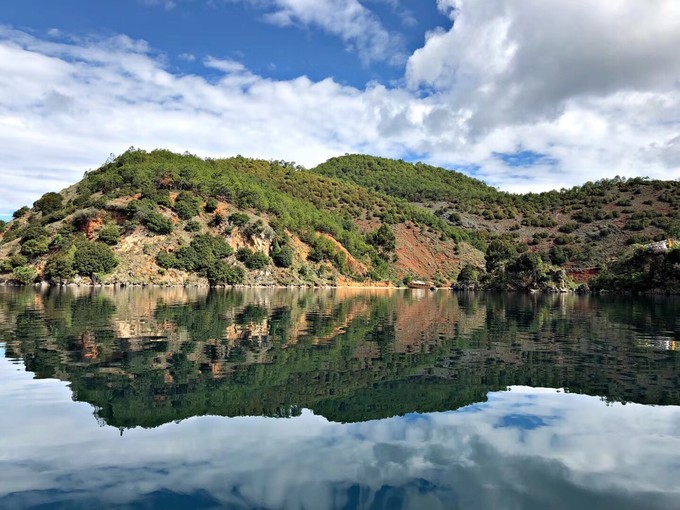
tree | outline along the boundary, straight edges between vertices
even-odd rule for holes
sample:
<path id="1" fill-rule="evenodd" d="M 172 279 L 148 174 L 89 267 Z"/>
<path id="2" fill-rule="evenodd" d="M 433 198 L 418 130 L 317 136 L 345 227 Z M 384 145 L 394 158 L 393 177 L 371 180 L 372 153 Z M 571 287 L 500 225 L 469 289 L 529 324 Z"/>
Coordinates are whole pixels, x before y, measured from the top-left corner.
<path id="1" fill-rule="evenodd" d="M 110 247 L 106 245 L 84 241 L 77 245 L 74 257 L 74 268 L 76 272 L 82 276 L 91 276 L 96 273 L 108 273 L 117 267 L 118 261 Z"/>
<path id="2" fill-rule="evenodd" d="M 194 197 L 191 193 L 182 191 L 177 197 L 173 207 L 180 219 L 187 220 L 191 219 L 199 213 L 199 206 L 200 202 L 198 198 Z"/>
<path id="3" fill-rule="evenodd" d="M 14 220 L 22 217 L 28 213 L 30 209 L 26 206 L 24 206 L 19 209 L 15 211 L 14 210 L 13 216 Z"/>
<path id="4" fill-rule="evenodd" d="M 32 239 L 28 240 L 22 244 L 21 249 L 21 253 L 31 259 L 37 257 L 46 253 L 49 251 L 49 239 L 47 236 L 43 236 L 36 239 Z"/>
<path id="5" fill-rule="evenodd" d="M 57 253 L 48 258 L 44 271 L 44 278 L 52 283 L 60 283 L 61 281 L 68 280 L 74 277 L 76 273 L 74 266 L 74 258 L 72 253 Z"/>
<path id="6" fill-rule="evenodd" d="M 12 274 L 12 279 L 24 285 L 28 285 L 34 282 L 37 276 L 36 270 L 32 267 L 28 266 L 21 266 L 14 268 Z"/>
<path id="7" fill-rule="evenodd" d="M 281 248 L 274 249 L 272 252 L 272 257 L 274 264 L 278 267 L 284 268 L 288 268 L 292 266 L 293 262 L 293 251 L 287 244 Z"/>
<path id="8" fill-rule="evenodd" d="M 479 270 L 470 264 L 466 264 L 461 271 L 457 277 L 457 281 L 462 284 L 472 284 L 477 282 L 479 278 Z"/>
<path id="9" fill-rule="evenodd" d="M 229 215 L 229 220 L 231 224 L 237 227 L 243 227 L 248 223 L 250 219 L 248 215 L 244 213 L 237 212 Z"/>
<path id="10" fill-rule="evenodd" d="M 119 227 L 115 224 L 108 224 L 103 227 L 100 231 L 98 240 L 106 244 L 111 246 L 116 245 L 119 241 L 120 236 Z"/>
<path id="11" fill-rule="evenodd" d="M 147 215 L 145 222 L 147 229 L 153 233 L 164 235 L 170 234 L 173 230 L 173 225 L 172 221 L 161 214 L 157 212 L 153 211 Z"/>
<path id="12" fill-rule="evenodd" d="M 34 209 L 41 212 L 46 215 L 56 211 L 63 207 L 63 197 L 59 193 L 49 192 L 45 194 L 33 204 Z"/>

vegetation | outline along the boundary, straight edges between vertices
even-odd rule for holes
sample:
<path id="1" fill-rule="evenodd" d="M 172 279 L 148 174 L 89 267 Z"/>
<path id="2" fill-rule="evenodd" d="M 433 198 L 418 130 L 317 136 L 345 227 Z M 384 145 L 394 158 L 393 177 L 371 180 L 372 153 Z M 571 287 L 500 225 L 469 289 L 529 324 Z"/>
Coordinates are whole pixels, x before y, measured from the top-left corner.
<path id="1" fill-rule="evenodd" d="M 530 287 L 558 286 L 569 280 L 561 276 L 588 269 L 601 270 L 636 243 L 646 243 L 680 235 L 680 182 L 617 178 L 593 182 L 567 190 L 517 195 L 501 192 L 461 173 L 418 163 L 355 155 L 334 158 L 308 171 L 293 163 L 242 158 L 206 159 L 159 150 L 148 152 L 132 148 L 91 173 L 65 194 L 48 192 L 35 202 L 33 209 L 21 208 L 8 225 L 0 224 L 0 270 L 7 275 L 17 267 L 30 266 L 38 269 L 36 278 L 54 282 L 113 271 L 108 281 L 125 281 L 138 264 L 149 264 L 149 256 L 157 261 L 138 278 L 185 278 L 184 271 L 215 284 L 261 281 L 265 273 L 249 274 L 271 266 L 266 274 L 286 283 L 332 284 L 341 275 L 358 281 L 424 278 L 442 284 L 456 281 L 503 288 L 524 282 Z M 92 272 L 91 265 L 77 263 L 80 247 L 89 244 L 111 246 L 113 258 L 123 263 Z M 225 253 L 214 238 L 228 246 L 248 246 L 248 252 Z M 142 243 L 144 258 L 128 259 L 137 244 Z M 432 259 L 426 264 L 413 254 L 421 249 Z M 129 236 L 137 237 L 134 243 L 119 241 Z"/>

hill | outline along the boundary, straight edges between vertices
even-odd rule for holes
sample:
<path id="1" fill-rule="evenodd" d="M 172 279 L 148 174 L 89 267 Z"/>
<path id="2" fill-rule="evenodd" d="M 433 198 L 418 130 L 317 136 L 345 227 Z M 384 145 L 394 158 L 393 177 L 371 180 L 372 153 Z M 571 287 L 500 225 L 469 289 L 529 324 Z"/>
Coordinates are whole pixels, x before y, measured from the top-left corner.
<path id="1" fill-rule="evenodd" d="M 465 262 L 484 263 L 477 236 L 451 224 L 431 212 L 399 198 L 373 192 L 355 184 L 335 180 L 304 170 L 290 163 L 242 158 L 206 159 L 159 150 L 149 152 L 132 149 L 86 175 L 80 183 L 59 193 L 48 193 L 32 205 L 14 212 L 15 219 L 5 227 L 0 248 L 0 269 L 6 281 L 90 282 L 134 284 L 197 284 L 328 285 L 397 282 L 406 277 L 428 278 L 443 284 L 453 280 Z"/>
<path id="2" fill-rule="evenodd" d="M 680 236 L 680 182 L 652 181 L 643 178 L 603 180 L 567 190 L 519 195 L 502 192 L 464 174 L 423 164 L 359 155 L 338 156 L 309 171 L 289 162 L 243 158 L 206 159 L 159 150 L 147 152 L 133 148 L 85 175 L 81 182 L 59 193 L 49 192 L 32 205 L 16 211 L 12 222 L 0 226 L 0 281 L 15 282 L 155 284 L 164 285 L 389 285 L 418 278 L 440 285 L 455 284 L 503 289 L 562 289 L 589 281 L 620 256 L 629 257 L 652 242 Z"/>

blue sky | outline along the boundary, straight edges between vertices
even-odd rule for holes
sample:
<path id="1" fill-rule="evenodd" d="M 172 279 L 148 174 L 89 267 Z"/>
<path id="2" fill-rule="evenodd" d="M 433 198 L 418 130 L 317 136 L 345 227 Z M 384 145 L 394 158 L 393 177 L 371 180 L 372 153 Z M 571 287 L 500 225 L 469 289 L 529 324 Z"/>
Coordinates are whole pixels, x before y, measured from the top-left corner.
<path id="1" fill-rule="evenodd" d="M 309 168 L 335 155 L 358 152 L 425 162 L 467 172 L 501 189 L 518 192 L 558 189 L 605 177 L 645 175 L 655 178 L 680 179 L 680 3 L 674 0 L 612 0 L 608 3 L 515 0 L 102 0 L 6 0 L 0 3 L 0 162 L 0 218 L 43 194 L 76 183 L 84 172 L 132 146 L 150 149 L 160 147 L 212 157 L 236 155 L 295 161 Z"/>

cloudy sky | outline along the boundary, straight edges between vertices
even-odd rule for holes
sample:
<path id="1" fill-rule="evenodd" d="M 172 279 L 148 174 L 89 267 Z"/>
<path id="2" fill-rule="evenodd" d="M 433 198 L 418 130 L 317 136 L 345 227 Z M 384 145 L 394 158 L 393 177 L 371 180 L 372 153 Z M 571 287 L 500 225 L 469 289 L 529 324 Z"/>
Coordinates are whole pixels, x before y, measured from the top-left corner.
<path id="1" fill-rule="evenodd" d="M 132 146 L 150 149 L 160 147 L 212 157 L 236 155 L 289 160 L 311 167 L 335 155 L 357 152 L 428 162 L 468 173 L 502 189 L 516 192 L 556 189 L 614 175 L 680 179 L 680 1 L 669 0 L 233 0 L 3 0 L 0 9 L 0 217 L 48 192 L 78 181 L 85 170 L 98 167 L 111 153 L 118 154 Z"/>

